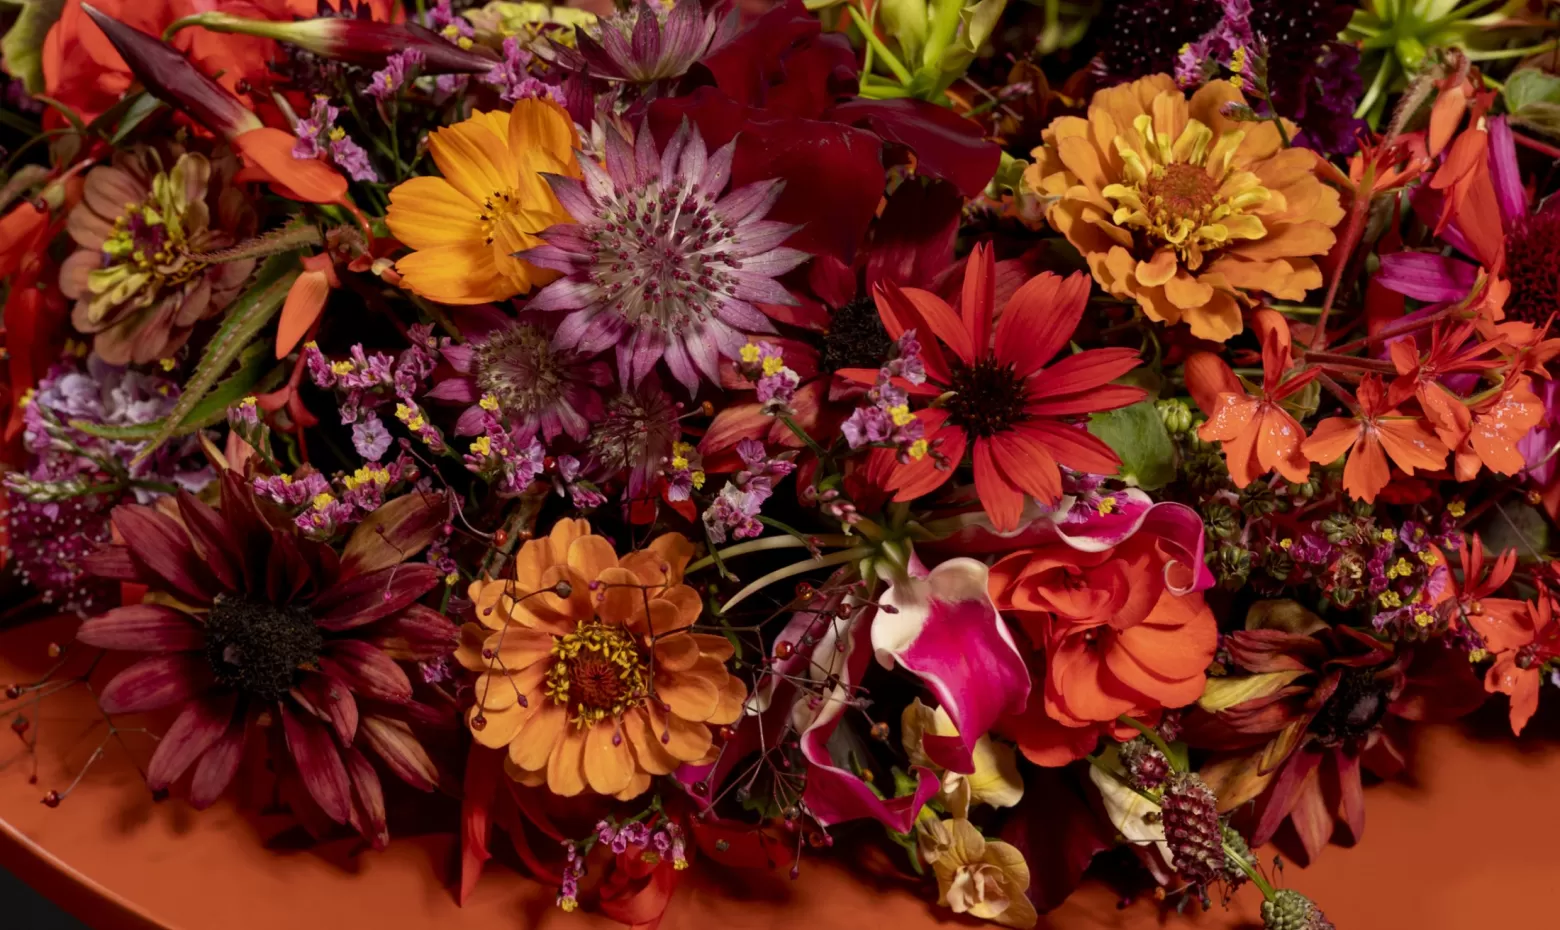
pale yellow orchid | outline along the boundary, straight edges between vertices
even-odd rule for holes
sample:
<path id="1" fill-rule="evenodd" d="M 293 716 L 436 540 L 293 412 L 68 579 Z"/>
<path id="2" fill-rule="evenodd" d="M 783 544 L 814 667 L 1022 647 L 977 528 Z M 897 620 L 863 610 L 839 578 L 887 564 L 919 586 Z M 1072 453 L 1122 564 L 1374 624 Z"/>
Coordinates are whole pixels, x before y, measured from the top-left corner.
<path id="1" fill-rule="evenodd" d="M 923 855 L 930 861 L 938 884 L 940 905 L 960 913 L 1023 930 L 1036 925 L 1039 916 L 1026 894 L 1030 881 L 1029 869 L 1020 851 L 1009 843 L 988 840 L 964 818 L 943 821 L 925 820 L 918 825 L 918 843 Z"/>
<path id="2" fill-rule="evenodd" d="M 953 817 L 964 818 L 972 804 L 985 804 L 995 807 L 1013 807 L 1022 799 L 1024 789 L 1012 747 L 993 741 L 989 735 L 982 735 L 972 752 L 975 771 L 968 775 L 944 770 L 930 760 L 923 747 L 923 737 L 928 734 L 940 736 L 958 736 L 958 731 L 944 708 L 929 708 L 916 698 L 903 712 L 901 723 L 902 742 L 911 764 L 927 767 L 940 775 L 942 788 L 936 798 Z"/>

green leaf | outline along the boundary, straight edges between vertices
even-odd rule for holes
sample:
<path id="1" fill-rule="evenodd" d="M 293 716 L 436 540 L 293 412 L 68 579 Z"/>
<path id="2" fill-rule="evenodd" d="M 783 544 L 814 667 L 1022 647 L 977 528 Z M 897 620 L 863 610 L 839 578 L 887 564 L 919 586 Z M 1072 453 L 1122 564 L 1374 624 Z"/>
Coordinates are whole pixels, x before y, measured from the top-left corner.
<path id="1" fill-rule="evenodd" d="M 1147 490 L 1159 489 L 1175 478 L 1175 449 L 1153 402 L 1143 401 L 1124 408 L 1091 415 L 1089 431 L 1110 446 L 1122 461 L 1120 476 Z"/>
<path id="2" fill-rule="evenodd" d="M 110 140 L 111 144 L 118 146 L 143 122 L 154 113 L 165 106 L 162 100 L 143 92 L 137 96 L 126 110 Z"/>
<path id="3" fill-rule="evenodd" d="M 144 459 L 180 430 L 181 423 L 199 407 L 221 378 L 281 308 L 293 281 L 301 273 L 297 253 L 288 253 L 266 259 L 252 280 L 250 288 L 229 307 L 222 324 L 212 338 L 177 403 L 157 431 L 137 455 L 134 463 Z"/>
<path id="4" fill-rule="evenodd" d="M 21 11 L 10 29 L 0 41 L 0 53 L 4 57 L 7 71 L 14 77 L 22 81 L 28 94 L 39 94 L 45 89 L 42 68 L 42 50 L 47 33 L 60 16 L 66 0 L 5 0 L 8 6 L 21 6 Z"/>
<path id="5" fill-rule="evenodd" d="M 1538 103 L 1560 104 L 1560 77 L 1537 69 L 1525 69 L 1513 73 L 1502 90 L 1508 110 L 1514 114 L 1531 104 Z"/>

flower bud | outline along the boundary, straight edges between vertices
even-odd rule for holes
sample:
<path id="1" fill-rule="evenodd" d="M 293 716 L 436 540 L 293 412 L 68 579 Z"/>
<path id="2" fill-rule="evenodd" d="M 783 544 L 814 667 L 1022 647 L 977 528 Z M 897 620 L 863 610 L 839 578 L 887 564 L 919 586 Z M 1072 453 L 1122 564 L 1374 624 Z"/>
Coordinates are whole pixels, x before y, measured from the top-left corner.
<path id="1" fill-rule="evenodd" d="M 95 22 L 124 60 L 129 68 L 149 93 L 185 113 L 198 123 L 224 139 L 231 139 L 242 133 L 262 127 L 261 121 L 241 100 L 205 74 L 178 52 L 157 38 L 148 35 L 84 3 L 81 8 Z"/>
<path id="2" fill-rule="evenodd" d="M 415 23 L 385 23 L 363 18 L 345 17 L 326 17 L 285 22 L 251 19 L 220 12 L 209 11 L 180 19 L 170 27 L 170 32 L 193 24 L 214 32 L 235 33 L 272 39 L 292 45 L 324 58 L 372 69 L 383 68 L 392 54 L 414 50 L 423 56 L 418 70 L 423 74 L 486 73 L 497 63 L 497 59 L 450 43 L 428 29 Z"/>
<path id="3" fill-rule="evenodd" d="M 1303 895 L 1290 889 L 1281 889 L 1276 892 L 1273 898 L 1264 902 L 1261 907 L 1264 930 L 1335 930 L 1334 926 L 1325 916 L 1316 905 Z"/>

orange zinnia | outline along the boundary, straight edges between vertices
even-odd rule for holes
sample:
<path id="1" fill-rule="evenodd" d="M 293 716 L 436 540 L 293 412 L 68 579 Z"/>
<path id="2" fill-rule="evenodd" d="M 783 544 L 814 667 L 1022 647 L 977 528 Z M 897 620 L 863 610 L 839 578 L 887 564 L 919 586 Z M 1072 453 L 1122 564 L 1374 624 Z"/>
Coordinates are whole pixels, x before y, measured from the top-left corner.
<path id="1" fill-rule="evenodd" d="M 1335 242 L 1333 229 L 1344 216 L 1338 192 L 1320 181 L 1321 160 L 1310 150 L 1284 147 L 1277 127 L 1270 122 L 1236 122 L 1221 113 L 1225 106 L 1245 102 L 1230 81 L 1209 81 L 1188 101 L 1167 75 L 1157 75 L 1095 93 L 1086 118 L 1062 117 L 1050 123 L 1025 178 L 1031 188 L 1056 199 L 1047 211 L 1047 221 L 1083 254 L 1098 284 L 1114 296 L 1134 299 L 1153 321 L 1187 322 L 1194 336 L 1223 342 L 1242 330 L 1241 304 L 1253 290 L 1286 300 L 1298 300 L 1323 281 L 1314 256 L 1325 255 Z"/>
<path id="2" fill-rule="evenodd" d="M 648 790 L 652 775 L 667 775 L 683 764 L 703 760 L 712 746 L 711 727 L 734 723 L 741 715 L 747 689 L 724 667 L 734 648 L 724 637 L 688 632 L 702 610 L 700 595 L 681 581 L 693 547 L 681 534 L 661 535 L 645 549 L 618 558 L 610 540 L 590 533 L 588 521 L 565 519 L 555 525 L 549 537 L 527 541 L 516 558 L 514 579 L 475 581 L 470 590 L 479 622 L 465 625 L 457 659 L 479 675 L 468 720 L 477 743 L 509 751 L 509 774 L 521 783 L 545 785 L 555 794 L 572 797 L 586 790 L 627 800 Z"/>
<path id="3" fill-rule="evenodd" d="M 1421 418 L 1401 414 L 1387 402 L 1385 385 L 1374 375 L 1367 375 L 1356 390 L 1360 413 L 1354 417 L 1333 417 L 1322 421 L 1302 446 L 1302 451 L 1311 461 L 1324 465 L 1335 461 L 1347 451 L 1348 457 L 1344 470 L 1344 488 L 1357 499 L 1370 503 L 1389 481 L 1388 458 L 1408 475 L 1413 475 L 1416 469 L 1434 471 L 1443 467 L 1449 450 Z"/>
<path id="4" fill-rule="evenodd" d="M 579 143 L 570 117 L 550 99 L 525 99 L 516 103 L 511 113 L 476 111 L 470 119 L 435 131 L 429 138 L 429 152 L 444 177 L 417 177 L 393 188 L 386 220 L 394 237 L 416 251 L 396 263 L 405 286 L 422 297 L 446 304 L 478 304 L 505 300 L 554 280 L 559 275 L 511 257 L 515 253 L 543 245 L 535 233 L 570 219 L 542 175 L 546 173 L 580 177 L 573 151 Z"/>

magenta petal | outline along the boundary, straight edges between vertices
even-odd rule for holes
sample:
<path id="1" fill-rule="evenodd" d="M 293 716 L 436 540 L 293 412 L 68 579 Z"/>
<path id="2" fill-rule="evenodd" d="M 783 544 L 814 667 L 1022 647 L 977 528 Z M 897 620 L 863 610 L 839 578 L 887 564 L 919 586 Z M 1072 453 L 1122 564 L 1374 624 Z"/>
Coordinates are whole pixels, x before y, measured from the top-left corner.
<path id="1" fill-rule="evenodd" d="M 443 357 L 459 375 L 470 375 L 475 351 L 469 343 L 464 345 L 451 345 L 444 347 L 440 350 Z"/>
<path id="2" fill-rule="evenodd" d="M 329 643 L 324 650 L 322 665 L 327 661 L 352 690 L 369 698 L 397 703 L 408 701 L 412 696 L 412 684 L 399 665 L 374 646 L 362 641 L 349 639 Z"/>
<path id="3" fill-rule="evenodd" d="M 339 751 L 329 731 L 320 723 L 291 709 L 284 700 L 280 707 L 286 742 L 305 788 L 324 813 L 337 823 L 346 823 L 351 815 L 351 788 Z"/>
<path id="4" fill-rule="evenodd" d="M 226 733 L 231 723 L 236 699 L 231 695 L 189 701 L 162 738 L 148 765 L 146 779 L 148 787 L 154 791 L 165 789 L 178 779 L 186 770 Z"/>
<path id="5" fill-rule="evenodd" d="M 872 620 L 871 641 L 880 661 L 891 667 L 895 662 L 921 679 L 933 692 L 957 729 L 958 737 L 926 735 L 923 743 L 930 759 L 945 769 L 964 774 L 974 773 L 973 746 L 1002 716 L 1021 713 L 1027 704 L 1031 681 L 1024 660 L 988 593 L 989 567 L 973 559 L 956 557 L 937 566 L 924 578 L 895 582 L 882 597 L 881 604 L 897 608 L 897 614 L 881 610 Z"/>
<path id="6" fill-rule="evenodd" d="M 315 602 L 316 624 L 326 630 L 341 631 L 361 626 L 391 615 L 413 603 L 435 586 L 441 577 L 434 566 L 422 562 L 394 566 L 354 577 L 338 583 Z"/>
<path id="7" fill-rule="evenodd" d="M 389 839 L 383 790 L 379 777 L 364 755 L 355 748 L 349 747 L 344 753 L 347 772 L 351 781 L 356 810 L 359 822 L 355 824 L 359 831 L 375 850 L 386 848 Z"/>
<path id="8" fill-rule="evenodd" d="M 1492 184 L 1502 215 L 1503 225 L 1508 229 L 1527 216 L 1529 210 L 1527 197 L 1518 166 L 1514 141 L 1507 117 L 1501 116 L 1490 120 L 1487 156 Z"/>
<path id="9" fill-rule="evenodd" d="M 236 774 L 243 756 L 252 714 L 247 714 L 232 721 L 223 735 L 206 750 L 197 763 L 191 781 L 189 801 L 197 809 L 204 809 L 216 801 L 226 789 Z"/>
<path id="10" fill-rule="evenodd" d="M 139 604 L 115 608 L 83 622 L 76 633 L 79 642 L 106 649 L 147 652 L 181 652 L 197 650 L 204 644 L 203 628 L 181 611 L 158 605 Z"/>
<path id="11" fill-rule="evenodd" d="M 191 653 L 172 653 L 146 658 L 121 671 L 99 692 L 99 704 L 104 712 L 110 714 L 137 713 L 172 706 L 200 695 L 211 685 L 212 677 L 209 664 L 204 657 Z"/>
<path id="12" fill-rule="evenodd" d="M 479 397 L 474 379 L 461 377 L 459 378 L 448 378 L 440 382 L 432 389 L 427 392 L 425 396 L 431 399 L 450 402 L 467 403 L 475 403 Z"/>
<path id="13" fill-rule="evenodd" d="M 871 653 L 871 625 L 858 619 L 844 631 L 847 649 L 842 655 L 837 649 L 838 626 L 832 624 L 822 633 L 813 655 L 831 663 L 831 668 L 844 671 L 833 694 L 824 694 L 818 715 L 801 735 L 801 750 L 809 762 L 804 797 L 810 813 L 824 826 L 870 816 L 898 833 L 909 833 L 924 804 L 940 790 L 940 782 L 935 773 L 925 767 L 913 767 L 918 782 L 912 795 L 886 799 L 879 797 L 868 783 L 852 772 L 837 765 L 828 747 L 830 738 L 844 718 L 849 694 L 864 672 Z"/>
<path id="14" fill-rule="evenodd" d="M 1463 261 L 1427 252 L 1400 251 L 1381 256 L 1381 267 L 1375 281 L 1388 289 L 1422 301 L 1433 302 L 1457 301 L 1465 297 L 1474 284 L 1477 276 L 1477 268 Z"/>
<path id="15" fill-rule="evenodd" d="M 195 603 L 208 604 L 217 590 L 209 569 L 195 551 L 186 533 L 177 521 L 148 507 L 130 504 L 116 507 L 111 518 L 125 540 L 129 556 L 139 567 L 165 582 L 176 591 Z"/>

